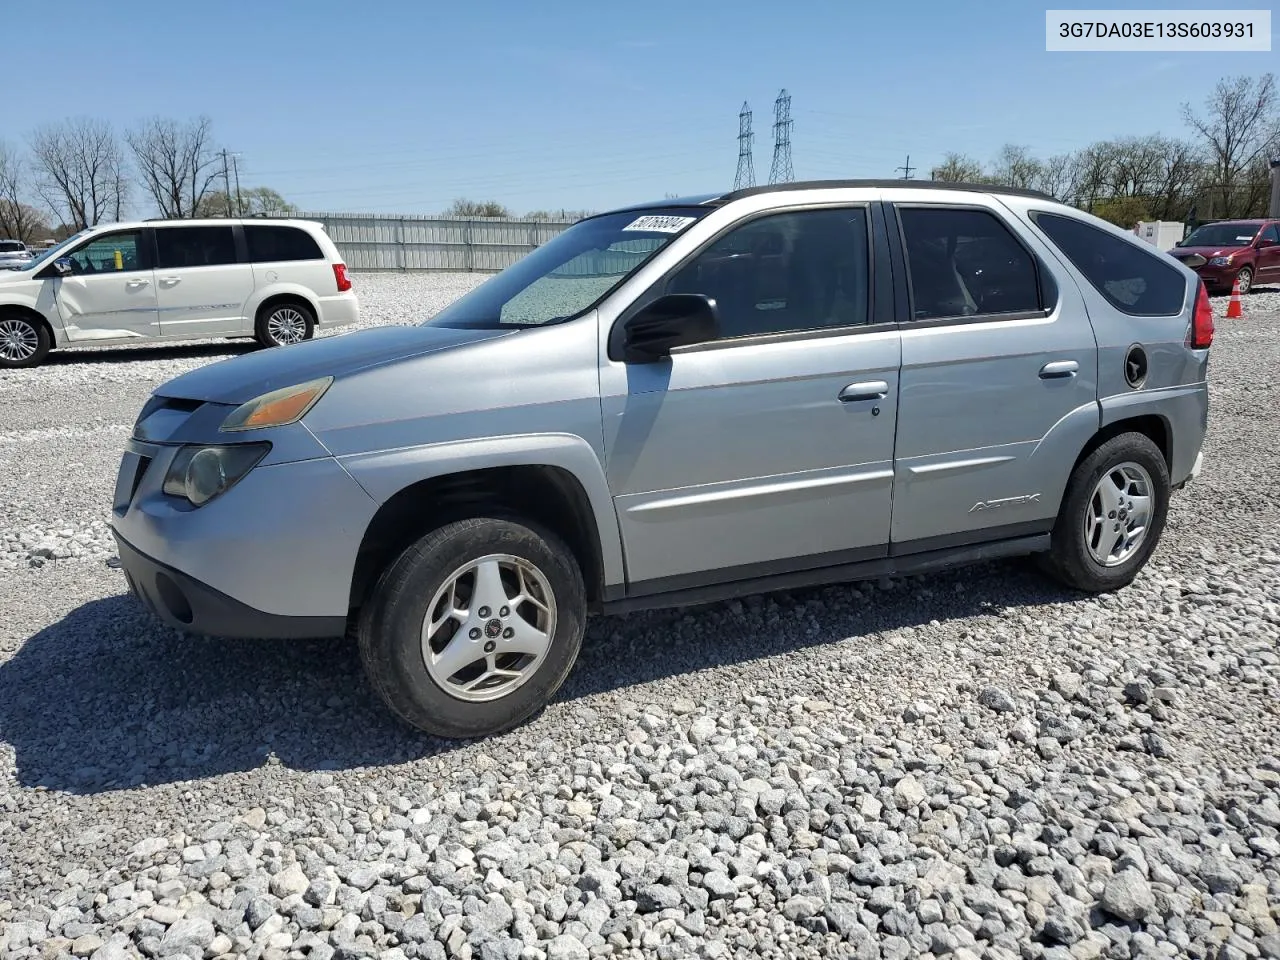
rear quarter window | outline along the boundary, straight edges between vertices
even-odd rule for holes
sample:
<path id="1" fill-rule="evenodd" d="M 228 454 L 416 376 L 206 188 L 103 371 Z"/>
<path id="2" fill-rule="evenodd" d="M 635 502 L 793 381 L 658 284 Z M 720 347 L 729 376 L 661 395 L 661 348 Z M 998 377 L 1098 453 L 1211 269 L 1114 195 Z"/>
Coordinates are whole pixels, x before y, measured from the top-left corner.
<path id="1" fill-rule="evenodd" d="M 1150 252 L 1074 217 L 1038 212 L 1030 217 L 1085 278 L 1117 310 L 1130 316 L 1172 316 L 1182 312 L 1186 293 L 1186 279 L 1178 268 L 1161 253 Z"/>
<path id="2" fill-rule="evenodd" d="M 246 225 L 244 229 L 250 260 L 254 262 L 269 262 L 315 260 L 324 260 L 324 254 L 315 239 L 305 231 L 296 227 L 272 225 Z"/>

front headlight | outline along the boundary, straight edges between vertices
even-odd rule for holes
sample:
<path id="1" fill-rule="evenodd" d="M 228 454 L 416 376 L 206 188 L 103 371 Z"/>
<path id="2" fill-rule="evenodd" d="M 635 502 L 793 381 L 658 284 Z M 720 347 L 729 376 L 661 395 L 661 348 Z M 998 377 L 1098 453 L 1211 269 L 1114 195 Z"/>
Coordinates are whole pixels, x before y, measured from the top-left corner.
<path id="1" fill-rule="evenodd" d="M 283 388 L 261 395 L 239 406 L 228 415 L 220 427 L 221 432 L 230 432 L 280 426 L 292 423 L 300 419 L 320 398 L 332 383 L 334 378 L 330 376 Z"/>
<path id="2" fill-rule="evenodd" d="M 171 464 L 164 481 L 162 489 L 166 494 L 183 497 L 195 506 L 202 506 L 229 489 L 263 459 L 272 447 L 268 442 L 219 446 L 207 446 L 195 445 L 182 447 Z"/>
<path id="3" fill-rule="evenodd" d="M 1232 261 L 1232 256 L 1220 256 L 1218 257 L 1214 257 L 1209 260 L 1210 265 L 1219 267 L 1230 266 Z"/>

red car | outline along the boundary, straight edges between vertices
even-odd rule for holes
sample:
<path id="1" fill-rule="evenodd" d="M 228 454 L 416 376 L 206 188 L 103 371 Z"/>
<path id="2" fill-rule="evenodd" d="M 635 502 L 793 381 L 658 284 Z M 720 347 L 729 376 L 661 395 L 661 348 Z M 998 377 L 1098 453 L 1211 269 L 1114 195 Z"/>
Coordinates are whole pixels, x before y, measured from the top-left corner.
<path id="1" fill-rule="evenodd" d="M 1241 294 L 1245 293 L 1258 282 L 1280 282 L 1280 220 L 1269 219 L 1221 220 L 1200 226 L 1168 252 L 1197 272 L 1211 292 L 1230 291 L 1234 280 L 1238 278 Z"/>

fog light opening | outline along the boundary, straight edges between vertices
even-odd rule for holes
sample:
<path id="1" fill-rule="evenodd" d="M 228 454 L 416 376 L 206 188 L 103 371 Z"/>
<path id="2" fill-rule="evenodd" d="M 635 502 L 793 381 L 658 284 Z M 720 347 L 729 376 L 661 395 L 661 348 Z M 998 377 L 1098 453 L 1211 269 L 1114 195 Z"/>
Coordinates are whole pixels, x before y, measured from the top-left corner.
<path id="1" fill-rule="evenodd" d="M 157 573 L 156 578 L 156 587 L 160 597 L 171 615 L 180 622 L 184 624 L 190 624 L 194 618 L 192 608 L 179 587 L 170 577 L 163 573 Z"/>

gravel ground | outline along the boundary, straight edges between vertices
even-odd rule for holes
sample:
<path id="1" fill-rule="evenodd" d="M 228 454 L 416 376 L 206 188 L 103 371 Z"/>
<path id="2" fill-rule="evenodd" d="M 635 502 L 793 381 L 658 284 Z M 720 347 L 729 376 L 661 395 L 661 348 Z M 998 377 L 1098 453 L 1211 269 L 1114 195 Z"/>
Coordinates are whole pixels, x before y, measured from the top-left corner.
<path id="1" fill-rule="evenodd" d="M 1212 367 L 1213 408 L 1203 477 L 1176 498 L 1164 542 L 1137 584 L 1115 595 L 1084 600 L 1051 587 L 1016 562 L 884 583 L 791 592 L 701 608 L 593 620 L 579 665 L 557 702 L 524 728 L 465 746 L 412 737 L 375 704 L 350 647 L 340 642 L 268 643 L 195 640 L 155 626 L 125 594 L 122 574 L 109 566 L 105 519 L 120 443 L 149 389 L 168 377 L 238 349 L 221 345 L 68 354 L 36 372 L 0 377 L 0 544 L 0 813 L 0 957 L 499 958 L 692 957 L 1280 958 L 1280 491 L 1275 369 L 1280 363 L 1280 290 L 1247 296 L 1244 321 L 1220 320 Z M 461 293 L 474 277 L 357 277 L 369 322 L 404 322 Z"/>

